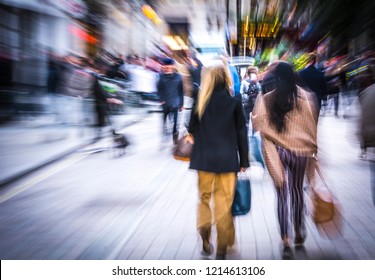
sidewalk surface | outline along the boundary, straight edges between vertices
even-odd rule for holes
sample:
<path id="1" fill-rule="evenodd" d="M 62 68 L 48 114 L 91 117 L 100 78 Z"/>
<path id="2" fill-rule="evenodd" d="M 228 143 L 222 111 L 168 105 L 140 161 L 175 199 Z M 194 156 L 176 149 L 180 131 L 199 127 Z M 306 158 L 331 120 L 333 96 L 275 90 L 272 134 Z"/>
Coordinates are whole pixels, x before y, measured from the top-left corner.
<path id="1" fill-rule="evenodd" d="M 61 98 L 57 101 L 66 108 L 63 114 L 55 114 L 53 108 L 34 114 L 21 114 L 17 119 L 0 125 L 0 187 L 16 179 L 65 156 L 81 148 L 93 143 L 94 138 L 97 136 L 97 129 L 94 125 L 95 115 L 92 107 L 92 103 L 85 102 L 79 99 L 69 97 Z M 109 116 L 113 127 L 117 129 L 121 129 L 143 118 L 147 115 L 147 110 L 143 108 L 126 107 L 123 113 Z M 103 128 L 103 137 L 107 136 L 111 127 Z M 44 101 L 45 104 L 50 100 Z"/>
<path id="2" fill-rule="evenodd" d="M 187 162 L 177 161 L 171 155 L 172 145 L 161 148 L 161 114 L 151 114 L 145 119 L 123 130 L 134 143 L 123 157 L 114 158 L 109 152 L 97 153 L 75 153 L 66 159 L 50 165 L 36 174 L 0 190 L 0 196 L 5 198 L 0 205 L 0 254 L 2 259 L 19 259 L 144 260 L 207 260 L 215 256 L 201 256 L 201 242 L 196 229 L 197 181 L 196 172 L 189 169 Z M 321 168 L 332 191 L 340 204 L 339 214 L 341 218 L 341 224 L 333 223 L 333 229 L 340 227 L 336 235 L 318 231 L 311 219 L 307 218 L 307 239 L 303 248 L 293 248 L 294 260 L 375 260 L 375 224 L 374 205 L 371 197 L 370 162 L 358 159 L 360 149 L 355 135 L 356 119 L 342 119 L 328 112 L 320 118 L 318 134 Z M 236 244 L 229 250 L 227 260 L 278 260 L 283 259 L 276 212 L 275 189 L 267 172 L 254 163 L 247 171 L 251 178 L 252 194 L 251 213 L 235 218 L 236 234 Z M 36 154 L 43 153 L 46 145 L 39 145 Z M 126 122 L 125 116 L 118 116 L 119 120 Z M 214 229 L 213 240 L 217 237 Z"/>

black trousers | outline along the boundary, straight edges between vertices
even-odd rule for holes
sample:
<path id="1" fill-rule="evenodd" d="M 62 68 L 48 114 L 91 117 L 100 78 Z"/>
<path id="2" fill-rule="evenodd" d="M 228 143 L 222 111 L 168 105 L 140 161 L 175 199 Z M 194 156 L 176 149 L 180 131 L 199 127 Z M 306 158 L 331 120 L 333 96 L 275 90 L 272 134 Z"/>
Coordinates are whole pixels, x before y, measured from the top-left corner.
<path id="1" fill-rule="evenodd" d="M 177 107 L 176 109 L 163 108 L 163 133 L 166 134 L 167 132 L 167 130 L 166 125 L 167 119 L 169 116 L 172 122 L 173 128 L 173 134 L 174 136 L 177 131 L 177 125 L 178 111 Z"/>

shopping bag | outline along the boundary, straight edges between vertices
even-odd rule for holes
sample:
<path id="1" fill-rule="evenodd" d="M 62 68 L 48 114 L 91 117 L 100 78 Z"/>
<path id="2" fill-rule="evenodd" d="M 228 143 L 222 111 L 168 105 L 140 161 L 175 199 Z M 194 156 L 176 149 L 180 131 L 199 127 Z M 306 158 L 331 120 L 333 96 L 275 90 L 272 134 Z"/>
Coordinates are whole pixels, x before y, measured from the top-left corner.
<path id="1" fill-rule="evenodd" d="M 337 237 L 341 235 L 342 227 L 342 220 L 340 212 L 340 205 L 332 192 L 322 174 L 320 170 L 317 162 L 315 162 L 315 171 L 318 173 L 320 180 L 319 184 L 315 179 L 313 183 L 310 187 L 309 198 L 310 196 L 310 201 L 309 205 L 311 217 L 317 229 L 320 234 L 326 237 L 333 238 Z"/>
<path id="2" fill-rule="evenodd" d="M 312 189 L 312 190 L 312 196 L 313 208 L 312 217 L 315 224 L 318 224 L 328 222 L 333 220 L 335 213 L 335 203 L 333 199 L 331 192 L 326 188 Z"/>
<path id="3" fill-rule="evenodd" d="M 250 211 L 251 205 L 251 186 L 249 177 L 246 175 L 238 175 L 235 192 L 234 198 L 231 210 L 233 216 L 245 215 L 246 214 Z"/>

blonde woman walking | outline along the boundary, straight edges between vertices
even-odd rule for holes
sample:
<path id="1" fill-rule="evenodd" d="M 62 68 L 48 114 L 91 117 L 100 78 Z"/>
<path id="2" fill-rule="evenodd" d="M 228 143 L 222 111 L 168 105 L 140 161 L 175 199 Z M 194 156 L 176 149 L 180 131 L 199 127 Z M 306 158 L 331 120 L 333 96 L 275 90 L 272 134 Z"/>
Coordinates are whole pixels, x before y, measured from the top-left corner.
<path id="1" fill-rule="evenodd" d="M 225 259 L 227 247 L 234 244 L 235 232 L 231 210 L 238 171 L 244 171 L 249 167 L 248 150 L 248 141 L 246 123 L 241 101 L 231 96 L 230 92 L 231 86 L 231 78 L 228 70 L 222 62 L 203 69 L 201 88 L 196 106 L 193 110 L 188 130 L 194 143 L 190 164 L 190 168 L 198 171 L 198 189 L 199 197 L 197 217 L 197 227 L 203 242 L 203 248 L 202 253 L 209 255 L 213 253 L 211 242 L 211 229 L 214 221 L 217 231 L 216 259 Z M 213 198 L 213 210 L 210 205 L 211 197 Z"/>

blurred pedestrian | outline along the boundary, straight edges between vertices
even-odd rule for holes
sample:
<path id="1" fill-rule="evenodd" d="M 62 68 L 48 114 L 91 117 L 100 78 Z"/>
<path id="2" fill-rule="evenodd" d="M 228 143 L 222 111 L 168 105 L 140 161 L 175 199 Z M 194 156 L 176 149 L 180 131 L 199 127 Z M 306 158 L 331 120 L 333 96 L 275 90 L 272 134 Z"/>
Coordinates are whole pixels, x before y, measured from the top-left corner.
<path id="1" fill-rule="evenodd" d="M 295 245 L 302 245 L 306 237 L 304 221 L 304 211 L 305 205 L 303 191 L 303 181 L 308 158 L 317 152 L 317 111 L 314 107 L 314 95 L 297 86 L 295 74 L 290 64 L 286 62 L 279 62 L 274 71 L 276 89 L 264 95 L 259 95 L 252 113 L 252 122 L 255 130 L 261 133 L 263 145 L 263 155 L 270 174 L 276 187 L 277 195 L 277 211 L 281 237 L 284 246 L 283 253 L 285 258 L 293 257 L 290 245 L 290 237 L 289 214 L 292 219 L 295 233 L 294 238 Z M 287 210 L 290 202 L 290 214 Z"/>
<path id="2" fill-rule="evenodd" d="M 202 85 L 199 94 L 196 108 L 192 113 L 189 129 L 189 137 L 193 139 L 194 145 L 191 157 L 190 168 L 198 171 L 198 191 L 199 195 L 197 225 L 198 230 L 203 242 L 203 253 L 209 255 L 213 251 L 210 242 L 212 222 L 212 210 L 217 230 L 217 242 L 216 259 L 225 259 L 228 246 L 234 245 L 235 232 L 231 210 L 235 189 L 237 174 L 240 171 L 244 172 L 249 165 L 248 152 L 248 144 L 246 124 L 241 102 L 237 99 L 231 96 L 230 90 L 231 86 L 231 79 L 229 71 L 223 63 L 219 63 L 202 69 Z M 213 197 L 213 210 L 210 203 L 211 197 Z"/>
<path id="3" fill-rule="evenodd" d="M 50 94 L 56 94 L 57 92 L 58 85 L 60 81 L 61 77 L 61 73 L 59 59 L 57 55 L 51 51 L 48 54 L 48 63 L 47 84 L 47 92 Z"/>
<path id="4" fill-rule="evenodd" d="M 334 111 L 334 115 L 338 117 L 339 104 L 340 84 L 340 79 L 338 74 L 334 75 L 328 74 L 325 76 L 327 88 L 327 105 L 325 111 L 331 110 L 330 109 L 330 107 L 328 108 L 330 101 L 331 100 L 333 100 Z"/>
<path id="5" fill-rule="evenodd" d="M 202 62 L 198 59 L 196 55 L 196 51 L 192 51 L 189 59 L 190 63 L 189 64 L 189 71 L 191 78 L 192 97 L 194 101 L 194 104 L 196 104 L 198 96 L 199 89 L 201 84 L 201 74 L 203 66 Z"/>
<path id="6" fill-rule="evenodd" d="M 302 70 L 298 72 L 299 81 L 302 87 L 306 90 L 314 93 L 317 99 L 317 109 L 319 113 L 322 105 L 322 101 L 327 101 L 327 87 L 325 77 L 323 72 L 315 67 L 317 60 L 316 55 L 310 52 L 309 56 L 307 66 Z"/>
<path id="7" fill-rule="evenodd" d="M 240 87 L 241 89 L 241 81 L 240 76 L 237 71 L 236 67 L 230 64 L 229 57 L 230 56 L 226 53 L 228 52 L 223 52 L 220 57 L 224 64 L 228 69 L 230 74 L 232 84 L 231 89 L 231 91 L 232 95 L 241 100 Z"/>
<path id="8" fill-rule="evenodd" d="M 375 147 L 375 88 L 375 80 L 371 72 L 367 72 L 367 74 L 363 79 L 363 85 L 364 90 L 359 93 L 359 99 L 361 108 L 360 129 L 360 138 L 362 153 L 362 157 L 367 160 L 367 149 Z M 369 160 L 371 176 L 371 184 L 372 200 L 375 207 L 375 158 L 370 156 Z"/>
<path id="9" fill-rule="evenodd" d="M 264 168 L 264 161 L 261 154 L 261 142 L 260 133 L 255 131 L 253 128 L 250 118 L 257 96 L 262 93 L 262 88 L 258 80 L 258 68 L 253 66 L 249 66 L 246 72 L 245 78 L 241 83 L 241 88 L 242 102 L 245 114 L 246 123 L 248 128 L 249 139 L 250 151 L 250 162 L 256 162 L 260 163 Z"/>
<path id="10" fill-rule="evenodd" d="M 180 135 L 185 135 L 189 124 L 191 115 L 191 111 L 196 104 L 198 94 L 200 86 L 201 80 L 201 72 L 203 65 L 201 61 L 196 57 L 196 53 L 193 51 L 190 57 L 186 52 L 183 52 L 182 61 L 184 67 L 179 67 L 178 72 L 183 76 L 184 92 L 184 108 L 183 112 L 179 115 L 180 123 Z"/>
<path id="11" fill-rule="evenodd" d="M 336 59 L 332 61 L 327 61 L 323 63 L 323 65 L 322 69 L 323 69 L 326 82 L 326 86 L 327 104 L 324 110 L 324 114 L 330 111 L 333 103 L 335 116 L 338 116 L 339 105 L 340 91 L 342 77 L 340 77 L 340 69 L 341 67 L 339 63 L 338 59 Z"/>
<path id="12" fill-rule="evenodd" d="M 249 122 L 249 117 L 251 112 L 252 112 L 255 102 L 256 99 L 259 93 L 261 93 L 262 89 L 260 84 L 258 81 L 258 70 L 257 68 L 253 66 L 249 66 L 246 73 L 246 77 L 241 83 L 241 87 L 240 92 L 242 96 L 242 102 L 244 109 L 246 121 L 247 125 Z"/>
<path id="13" fill-rule="evenodd" d="M 98 58 L 95 64 L 95 68 L 96 72 L 92 72 L 91 74 L 94 79 L 90 94 L 94 97 L 95 105 L 96 120 L 97 134 L 94 140 L 98 140 L 102 138 L 104 129 L 107 125 L 111 125 L 109 117 L 110 111 L 110 105 L 115 105 L 120 106 L 124 105 L 122 101 L 112 96 L 105 90 L 103 88 L 100 81 L 105 78 L 108 68 L 108 64 L 104 61 Z"/>
<path id="14" fill-rule="evenodd" d="M 359 94 L 359 102 L 361 107 L 360 130 L 360 139 L 361 153 L 360 157 L 363 159 L 367 159 L 367 148 L 371 147 L 375 147 L 375 112 L 374 108 L 375 102 L 375 81 L 373 76 L 371 72 L 367 71 L 367 73 L 363 74 L 361 86 L 363 89 Z"/>
<path id="15" fill-rule="evenodd" d="M 163 109 L 163 135 L 167 135 L 167 118 L 171 116 L 171 119 L 173 127 L 172 136 L 173 134 L 173 142 L 176 143 L 178 139 L 178 131 L 177 127 L 178 117 L 178 112 L 183 110 L 183 98 L 184 94 L 183 89 L 183 82 L 182 78 L 180 74 L 176 73 L 175 68 L 175 63 L 173 59 L 169 58 L 163 58 L 162 61 L 162 72 L 160 75 L 159 80 L 157 84 L 157 90 Z"/>

